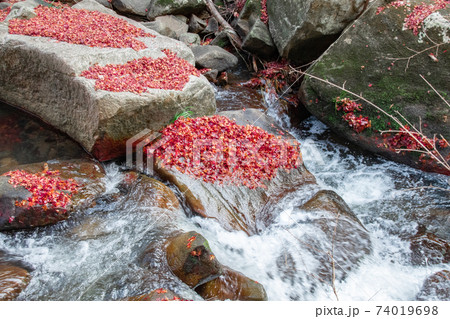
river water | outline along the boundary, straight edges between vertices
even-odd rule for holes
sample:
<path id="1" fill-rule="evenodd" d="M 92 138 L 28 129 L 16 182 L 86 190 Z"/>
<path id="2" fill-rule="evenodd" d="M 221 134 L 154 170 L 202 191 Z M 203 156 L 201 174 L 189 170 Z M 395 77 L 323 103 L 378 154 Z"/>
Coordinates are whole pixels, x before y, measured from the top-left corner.
<path id="1" fill-rule="evenodd" d="M 344 274 L 343 279 L 335 282 L 336 294 L 332 288 L 332 283 L 319 280 L 313 272 L 319 262 L 305 247 L 304 237 L 319 241 L 324 240 L 323 235 L 304 221 L 314 217 L 297 208 L 305 201 L 303 194 L 292 193 L 274 208 L 280 211 L 279 219 L 259 235 L 249 236 L 242 232 L 228 232 L 213 220 L 197 217 L 189 218 L 182 211 L 170 216 L 155 207 L 141 207 L 134 201 L 111 202 L 107 200 L 98 202 L 97 206 L 78 213 L 68 220 L 49 227 L 8 233 L 0 233 L 0 248 L 13 253 L 32 270 L 32 281 L 17 299 L 24 300 L 114 300 L 145 293 L 160 287 L 170 288 L 186 299 L 201 300 L 198 296 L 168 271 L 163 252 L 164 239 L 175 227 L 185 231 L 196 230 L 208 239 L 212 250 L 220 262 L 263 284 L 270 300 L 374 300 L 414 300 L 426 277 L 443 269 L 450 270 L 449 264 L 430 265 L 425 262 L 421 265 L 412 265 L 409 237 L 415 235 L 418 226 L 432 210 L 450 210 L 449 192 L 433 189 L 420 190 L 416 187 L 432 185 L 448 189 L 448 178 L 442 175 L 426 173 L 367 154 L 348 145 L 312 116 L 290 132 L 300 141 L 305 165 L 316 177 L 321 188 L 333 190 L 342 196 L 370 233 L 372 244 L 372 253 L 350 272 Z M 218 90 L 217 97 L 222 109 L 234 109 L 249 99 L 245 90 Z M 107 175 L 105 179 L 107 190 L 104 198 L 121 190 L 117 187 L 124 175 L 116 162 L 106 166 Z M 450 224 L 446 220 L 437 224 L 430 223 L 427 228 L 445 236 L 450 235 Z M 95 225 L 95 236 L 85 236 L 82 230 L 85 225 Z M 142 254 L 150 244 L 152 248 L 146 264 L 142 263 Z M 268 114 L 278 114 L 269 107 Z M 282 125 L 285 119 L 278 118 Z M 338 263 L 337 268 L 346 268 Z"/>

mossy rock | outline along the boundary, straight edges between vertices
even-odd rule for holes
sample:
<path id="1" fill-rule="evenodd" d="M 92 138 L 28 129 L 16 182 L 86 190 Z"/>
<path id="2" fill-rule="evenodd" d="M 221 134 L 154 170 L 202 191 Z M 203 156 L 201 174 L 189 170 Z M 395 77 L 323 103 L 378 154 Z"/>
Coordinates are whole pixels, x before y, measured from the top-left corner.
<path id="1" fill-rule="evenodd" d="M 414 34 L 412 30 L 403 30 L 405 18 L 409 12 L 403 8 L 387 8 L 377 15 L 378 7 L 385 5 L 385 1 L 375 1 L 364 14 L 344 31 L 340 37 L 308 70 L 309 74 L 346 88 L 372 102 L 388 113 L 399 118 L 398 111 L 414 126 L 421 129 L 430 138 L 441 133 L 446 139 L 450 139 L 450 109 L 425 81 L 419 75 L 423 75 L 444 98 L 448 100 L 450 77 L 450 54 L 445 51 L 449 49 L 448 39 L 442 36 L 439 28 L 428 27 L 427 33 L 429 37 L 419 41 L 419 37 Z M 419 154 L 414 152 L 396 152 L 389 145 L 390 136 L 381 136 L 380 131 L 399 128 L 394 121 L 373 107 L 340 89 L 307 76 L 300 90 L 300 98 L 308 110 L 338 133 L 363 148 L 385 156 L 393 160 L 426 170 L 447 174 L 450 172 L 444 169 L 433 161 L 419 161 Z M 368 116 L 373 127 L 356 134 L 342 118 L 345 113 L 336 110 L 334 100 L 338 97 L 349 97 L 362 104 L 363 110 L 358 115 Z M 450 6 L 437 12 L 443 16 L 449 16 Z M 448 156 L 450 148 L 440 150 L 444 156 Z M 419 5 L 422 1 L 412 0 L 412 5 Z M 424 3 L 435 3 L 429 0 Z"/>

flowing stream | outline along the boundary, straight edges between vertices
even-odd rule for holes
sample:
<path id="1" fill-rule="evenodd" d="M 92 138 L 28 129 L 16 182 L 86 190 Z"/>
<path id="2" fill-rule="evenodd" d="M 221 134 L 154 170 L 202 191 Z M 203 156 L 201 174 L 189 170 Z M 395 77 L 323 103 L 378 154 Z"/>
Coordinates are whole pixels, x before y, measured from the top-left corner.
<path id="1" fill-rule="evenodd" d="M 373 251 L 356 267 L 335 283 L 336 296 L 333 292 L 332 283 L 319 280 L 313 273 L 319 261 L 305 248 L 305 237 L 321 242 L 323 236 L 305 221 L 315 217 L 296 208 L 305 201 L 304 194 L 292 193 L 275 207 L 281 213 L 275 223 L 258 235 L 249 237 L 244 232 L 227 232 L 214 220 L 197 217 L 188 218 L 183 211 L 170 216 L 153 207 L 141 207 L 137 202 L 123 200 L 118 203 L 107 200 L 109 195 L 121 192 L 117 186 L 124 176 L 118 164 L 107 164 L 105 201 L 98 201 L 97 205 L 53 226 L 24 231 L 0 233 L 0 248 L 13 253 L 33 271 L 30 285 L 19 295 L 19 300 L 114 300 L 145 293 L 160 287 L 170 288 L 185 298 L 197 300 L 202 299 L 168 271 L 162 250 L 163 240 L 175 227 L 185 231 L 196 230 L 208 239 L 212 250 L 222 264 L 227 265 L 264 285 L 270 300 L 335 300 L 337 295 L 340 300 L 414 300 L 425 279 L 437 271 L 450 268 L 449 264 L 432 264 L 415 265 L 411 263 L 410 237 L 416 234 L 419 223 L 427 222 L 427 227 L 448 241 L 450 226 L 447 218 L 434 223 L 427 217 L 433 210 L 450 211 L 450 193 L 437 189 L 420 190 L 416 187 L 431 185 L 448 189 L 448 176 L 426 173 L 364 153 L 343 142 L 315 118 L 308 118 L 299 128 L 289 130 L 301 143 L 305 165 L 316 177 L 321 188 L 333 190 L 342 196 L 370 233 Z M 231 109 L 248 102 L 248 94 L 241 90 L 220 90 L 216 94 L 222 109 Z M 150 256 L 144 264 L 141 256 L 151 243 Z M 85 235 L 86 227 L 94 225 L 95 236 Z M 269 108 L 269 114 L 277 113 Z"/>

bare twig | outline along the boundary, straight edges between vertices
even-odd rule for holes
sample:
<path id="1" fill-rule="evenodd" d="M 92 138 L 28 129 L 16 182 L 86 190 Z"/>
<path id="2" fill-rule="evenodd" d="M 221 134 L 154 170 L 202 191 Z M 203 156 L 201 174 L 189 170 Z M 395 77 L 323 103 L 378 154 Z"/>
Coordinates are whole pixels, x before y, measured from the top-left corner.
<path id="1" fill-rule="evenodd" d="M 424 76 L 420 74 L 420 76 L 433 90 L 441 99 L 448 107 L 450 107 L 450 103 L 444 99 L 440 93 L 432 86 L 430 82 L 426 80 Z"/>
<path id="2" fill-rule="evenodd" d="M 407 60 L 407 63 L 405 68 L 405 72 L 406 72 L 409 66 L 410 60 L 418 55 L 419 55 L 430 50 L 436 48 L 438 51 L 439 46 L 440 46 L 446 43 L 440 43 L 429 47 L 421 51 L 416 51 L 407 47 L 406 48 L 413 52 L 415 52 L 416 53 L 408 57 L 400 58 L 391 58 L 387 57 L 386 59 L 397 61 L 402 60 Z"/>

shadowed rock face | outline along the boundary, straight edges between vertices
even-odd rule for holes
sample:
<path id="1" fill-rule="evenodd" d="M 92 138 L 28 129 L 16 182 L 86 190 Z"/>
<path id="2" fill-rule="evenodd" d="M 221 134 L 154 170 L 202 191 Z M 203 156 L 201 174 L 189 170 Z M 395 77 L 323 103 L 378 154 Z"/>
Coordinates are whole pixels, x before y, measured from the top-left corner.
<path id="1" fill-rule="evenodd" d="M 280 55 L 291 60 L 299 62 L 308 62 L 318 57 L 337 37 L 342 30 L 361 13 L 364 7 L 365 0 L 283 0 L 279 1 L 267 1 L 267 8 L 269 19 L 269 26 L 270 32 Z"/>
<path id="2" fill-rule="evenodd" d="M 182 300 L 182 298 L 169 289 L 160 288 L 153 291 L 147 294 L 136 296 L 126 298 L 124 301 L 175 301 Z"/>
<path id="3" fill-rule="evenodd" d="M 273 216 L 272 206 L 288 194 L 302 188 L 308 190 L 315 182 L 315 177 L 301 164 L 298 168 L 287 171 L 280 169 L 275 177 L 266 183 L 268 188 L 249 189 L 245 186 L 223 185 L 208 183 L 182 173 L 175 169 L 169 169 L 156 165 L 155 171 L 164 179 L 176 185 L 184 195 L 187 203 L 196 214 L 208 218 L 215 218 L 226 230 L 242 230 L 249 234 L 255 234 L 262 230 L 270 224 L 276 216 Z M 244 111 L 227 111 L 218 113 L 236 120 L 237 124 L 242 125 L 250 124 L 261 127 L 270 133 L 278 135 L 280 130 L 269 117 L 258 110 L 251 109 Z M 288 133 L 286 132 L 283 138 L 289 138 Z"/>
<path id="4" fill-rule="evenodd" d="M 9 104 L 19 106 L 41 118 L 46 122 L 66 133 L 78 142 L 98 159 L 109 160 L 125 154 L 125 141 L 144 129 L 157 131 L 170 122 L 174 115 L 188 106 L 194 105 L 198 116 L 215 113 L 215 102 L 213 89 L 204 77 L 192 76 L 182 91 L 152 89 L 140 95 L 128 92 L 113 92 L 93 89 L 95 81 L 80 77 L 81 72 L 96 64 L 123 64 L 131 60 L 146 57 L 156 58 L 165 56 L 161 50 L 168 49 L 192 64 L 195 63 L 191 50 L 180 42 L 161 36 L 138 23 L 122 17 L 130 23 L 157 37 L 139 38 L 148 48 L 138 51 L 128 48 L 124 49 L 112 48 L 96 48 L 54 41 L 47 38 L 8 34 L 8 23 L 0 23 L 0 98 Z M 84 0 L 73 7 L 99 11 L 118 17 L 113 11 L 91 0 Z"/>

